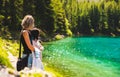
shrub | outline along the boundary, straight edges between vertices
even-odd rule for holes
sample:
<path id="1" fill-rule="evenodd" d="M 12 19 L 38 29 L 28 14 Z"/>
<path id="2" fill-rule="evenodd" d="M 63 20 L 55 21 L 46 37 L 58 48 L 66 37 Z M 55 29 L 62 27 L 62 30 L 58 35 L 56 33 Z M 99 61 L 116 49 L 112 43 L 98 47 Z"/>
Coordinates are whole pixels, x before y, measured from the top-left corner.
<path id="1" fill-rule="evenodd" d="M 0 44 L 1 42 L 0 47 L 0 64 L 3 65 L 7 66 L 8 67 L 12 67 L 12 66 L 7 56 L 8 56 L 7 52 L 5 51 L 4 44 L 3 40 L 0 38 Z"/>
<path id="2" fill-rule="evenodd" d="M 64 38 L 64 35 L 57 34 L 55 37 L 56 40 L 59 40 Z"/>

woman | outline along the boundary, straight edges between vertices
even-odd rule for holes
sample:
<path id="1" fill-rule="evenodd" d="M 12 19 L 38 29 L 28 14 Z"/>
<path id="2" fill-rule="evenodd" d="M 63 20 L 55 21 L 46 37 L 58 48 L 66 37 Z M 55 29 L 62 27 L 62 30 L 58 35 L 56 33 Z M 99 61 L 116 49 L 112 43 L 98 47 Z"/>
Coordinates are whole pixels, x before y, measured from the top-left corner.
<path id="1" fill-rule="evenodd" d="M 33 53 L 35 49 L 34 48 L 32 44 L 32 37 L 30 31 L 31 30 L 33 29 L 34 25 L 34 18 L 30 15 L 26 15 L 23 19 L 21 25 L 23 29 L 21 32 L 21 42 L 23 46 L 23 50 L 24 49 L 22 57 L 24 57 L 28 56 L 28 65 L 27 63 L 28 68 L 31 68 L 32 66 L 32 51 Z"/>

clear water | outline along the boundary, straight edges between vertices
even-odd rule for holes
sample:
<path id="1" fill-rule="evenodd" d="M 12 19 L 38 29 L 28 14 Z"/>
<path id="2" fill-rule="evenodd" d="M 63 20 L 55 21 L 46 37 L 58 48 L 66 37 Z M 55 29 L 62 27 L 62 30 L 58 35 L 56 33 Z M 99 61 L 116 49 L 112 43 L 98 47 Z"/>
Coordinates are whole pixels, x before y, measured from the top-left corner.
<path id="1" fill-rule="evenodd" d="M 44 56 L 45 54 L 44 59 L 49 64 L 56 69 L 56 71 L 61 73 L 62 75 L 63 73 L 63 77 L 120 77 L 120 38 L 101 37 L 75 37 L 73 38 L 68 38 L 61 40 L 47 43 L 45 46 L 45 50 L 43 54 Z"/>

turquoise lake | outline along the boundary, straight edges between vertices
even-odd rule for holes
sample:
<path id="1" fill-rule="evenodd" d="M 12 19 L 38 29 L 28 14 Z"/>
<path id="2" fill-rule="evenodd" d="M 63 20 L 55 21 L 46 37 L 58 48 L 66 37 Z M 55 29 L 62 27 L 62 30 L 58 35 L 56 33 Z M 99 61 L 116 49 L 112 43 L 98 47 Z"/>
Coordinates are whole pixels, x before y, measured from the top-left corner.
<path id="1" fill-rule="evenodd" d="M 69 38 L 65 38 L 65 39 L 52 42 L 45 44 L 45 49 L 43 54 L 44 60 L 45 61 L 49 63 L 47 64 L 51 67 L 56 69 L 56 71 L 64 75 L 62 76 L 65 77 L 120 77 L 120 38 L 118 37 L 115 38 L 111 37 L 73 37 Z"/>

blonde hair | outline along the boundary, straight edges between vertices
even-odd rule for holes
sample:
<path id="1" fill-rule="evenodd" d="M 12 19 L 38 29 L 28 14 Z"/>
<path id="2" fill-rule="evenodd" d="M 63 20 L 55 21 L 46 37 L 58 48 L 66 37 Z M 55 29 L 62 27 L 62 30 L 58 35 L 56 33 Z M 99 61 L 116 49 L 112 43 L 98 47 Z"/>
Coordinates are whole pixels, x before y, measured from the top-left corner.
<path id="1" fill-rule="evenodd" d="M 26 15 L 23 19 L 21 25 L 23 28 L 27 28 L 31 26 L 35 27 L 34 26 L 34 17 L 33 19 L 32 15 Z"/>

